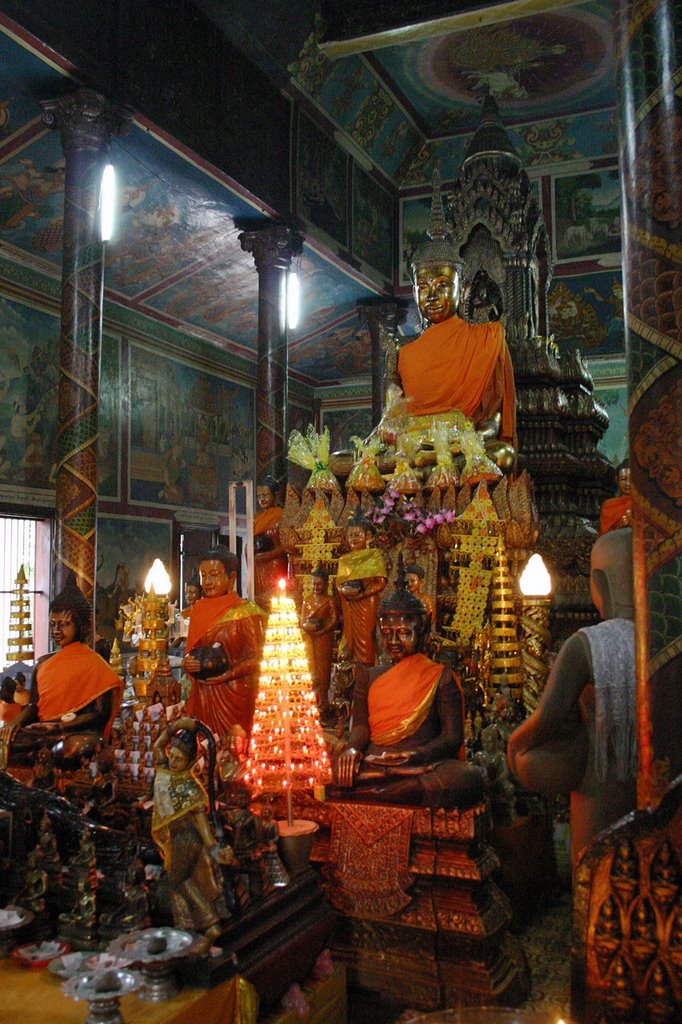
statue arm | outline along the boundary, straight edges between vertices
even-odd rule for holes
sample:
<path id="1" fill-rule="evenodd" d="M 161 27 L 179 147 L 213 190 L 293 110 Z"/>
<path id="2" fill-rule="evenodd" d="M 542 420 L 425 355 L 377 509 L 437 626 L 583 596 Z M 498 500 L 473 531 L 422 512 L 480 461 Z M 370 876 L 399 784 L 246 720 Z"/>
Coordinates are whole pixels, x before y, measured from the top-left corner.
<path id="1" fill-rule="evenodd" d="M 333 760 L 334 781 L 340 786 L 346 788 L 353 787 L 355 780 L 355 776 L 370 738 L 368 715 L 367 694 L 369 682 L 366 672 L 359 673 L 356 680 L 353 699 L 349 740 L 349 745 L 342 750 Z"/>
<path id="2" fill-rule="evenodd" d="M 258 671 L 262 644 L 262 629 L 260 617 L 251 616 L 226 625 L 214 634 L 213 640 L 221 643 L 231 663 L 224 673 L 204 680 L 205 684 L 219 684 L 233 681 Z"/>
<path id="3" fill-rule="evenodd" d="M 351 602 L 357 601 L 374 596 L 382 592 L 386 586 L 388 580 L 383 576 L 377 576 L 373 577 L 368 577 L 363 580 L 363 586 L 362 590 L 357 590 L 350 584 L 347 590 L 345 583 L 339 588 L 343 594 L 344 598 Z"/>

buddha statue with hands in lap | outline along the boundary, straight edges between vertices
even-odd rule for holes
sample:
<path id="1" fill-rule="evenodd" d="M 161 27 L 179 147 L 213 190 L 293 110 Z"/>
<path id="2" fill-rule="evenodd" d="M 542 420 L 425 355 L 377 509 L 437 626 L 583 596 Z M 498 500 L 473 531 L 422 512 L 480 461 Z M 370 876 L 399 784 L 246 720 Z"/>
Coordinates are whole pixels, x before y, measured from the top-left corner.
<path id="1" fill-rule="evenodd" d="M 334 799 L 448 808 L 473 806 L 485 798 L 485 781 L 480 769 L 464 763 L 464 720 L 462 691 L 450 668 L 429 659 L 421 652 L 429 629 L 429 616 L 422 602 L 407 590 L 401 555 L 394 592 L 382 599 L 378 615 L 379 630 L 391 667 L 360 668 L 356 682 L 351 714 L 349 746 L 333 759 L 334 784 L 328 794 Z"/>
<path id="2" fill-rule="evenodd" d="M 516 399 L 513 369 L 502 323 L 498 321 L 470 323 L 458 316 L 460 256 L 448 235 L 443 211 L 439 176 L 436 170 L 430 225 L 427 232 L 429 240 L 415 255 L 411 266 L 415 297 L 422 321 L 423 331 L 415 340 L 402 346 L 398 355 L 398 373 L 407 403 L 408 430 L 429 440 L 438 419 L 448 422 L 457 411 L 470 421 L 491 460 L 505 473 L 513 469 L 516 452 Z M 479 271 L 471 287 L 482 278 Z"/>
<path id="3" fill-rule="evenodd" d="M 63 589 L 50 604 L 50 633 L 58 650 L 42 658 L 37 662 L 32 675 L 29 704 L 9 723 L 0 730 L 0 767 L 5 767 L 8 761 L 32 760 L 40 748 L 47 747 L 51 749 L 55 765 L 59 767 L 76 767 L 83 757 L 91 757 L 102 742 L 107 739 L 122 697 L 122 681 L 103 658 L 87 645 L 92 616 L 90 604 L 77 586 L 75 576 L 71 572 Z"/>

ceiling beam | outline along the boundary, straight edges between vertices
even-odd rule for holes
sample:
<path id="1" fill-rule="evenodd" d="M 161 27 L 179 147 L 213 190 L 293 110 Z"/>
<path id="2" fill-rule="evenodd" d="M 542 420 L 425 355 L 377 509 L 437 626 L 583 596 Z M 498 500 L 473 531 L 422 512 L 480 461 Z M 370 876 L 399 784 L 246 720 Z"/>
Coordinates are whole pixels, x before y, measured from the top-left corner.
<path id="1" fill-rule="evenodd" d="M 584 0 L 487 0 L 469 0 L 465 3 L 459 3 L 459 12 L 443 15 L 443 0 L 422 0 L 404 5 L 402 12 L 396 13 L 396 4 L 376 2 L 372 4 L 364 0 L 339 5 L 337 0 L 322 0 L 321 8 L 325 29 L 318 43 L 320 50 L 330 59 L 408 43 L 454 32 L 458 32 L 539 14 L 584 3 Z"/>

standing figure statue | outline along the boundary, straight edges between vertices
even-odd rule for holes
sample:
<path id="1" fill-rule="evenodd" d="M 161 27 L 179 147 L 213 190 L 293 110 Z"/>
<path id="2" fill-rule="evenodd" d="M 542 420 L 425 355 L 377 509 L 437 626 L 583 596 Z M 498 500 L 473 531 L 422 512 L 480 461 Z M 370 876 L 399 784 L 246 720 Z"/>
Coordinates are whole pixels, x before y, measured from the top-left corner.
<path id="1" fill-rule="evenodd" d="M 388 573 L 382 551 L 368 547 L 374 531 L 373 524 L 358 511 L 347 523 L 346 538 L 350 551 L 340 556 L 337 569 L 336 586 L 339 597 L 343 622 L 342 638 L 339 653 L 340 658 L 369 666 L 374 665 L 376 659 L 375 642 L 375 628 L 380 595 L 386 586 Z"/>
<path id="2" fill-rule="evenodd" d="M 333 598 L 328 592 L 328 573 L 319 565 L 312 571 L 312 591 L 303 601 L 300 614 L 300 625 L 306 641 L 313 684 L 320 715 L 325 715 L 329 709 L 329 701 L 328 694 L 331 676 L 335 631 L 338 621 L 337 607 Z"/>
<path id="3" fill-rule="evenodd" d="M 618 467 L 617 476 L 618 495 L 603 502 L 600 510 L 599 533 L 601 535 L 615 529 L 620 529 L 631 526 L 632 514 L 631 478 L 629 460 L 625 459 Z"/>
<path id="4" fill-rule="evenodd" d="M 394 591 L 382 599 L 378 614 L 380 634 L 391 664 L 388 670 L 380 667 L 359 670 L 353 698 L 349 746 L 332 759 L 334 781 L 339 788 L 330 792 L 337 799 L 451 808 L 472 806 L 483 801 L 485 794 L 484 772 L 464 762 L 464 706 L 461 688 L 451 669 L 428 658 L 422 652 L 429 628 L 429 617 L 422 603 L 407 590 L 401 556 Z"/>
<path id="5" fill-rule="evenodd" d="M 636 735 L 634 623 L 631 528 L 607 532 L 596 541 L 591 552 L 591 596 L 604 622 L 575 632 L 562 646 L 554 662 L 544 692 L 534 712 L 510 736 L 507 751 L 511 773 L 527 790 L 548 795 L 571 793 L 571 842 L 574 867 L 582 850 L 598 832 L 636 807 Z"/>
<path id="6" fill-rule="evenodd" d="M 265 476 L 258 481 L 256 489 L 256 501 L 258 510 L 254 517 L 253 529 L 254 541 L 254 569 L 256 602 L 267 609 L 269 600 L 277 586 L 279 579 L 288 577 L 288 558 L 280 543 L 279 528 L 283 510 L 278 503 L 279 485 L 273 476 Z"/>
<path id="7" fill-rule="evenodd" d="M 434 600 L 427 594 L 423 590 L 423 582 L 425 575 L 423 567 L 416 563 L 412 563 L 407 565 L 405 569 L 406 577 L 406 584 L 409 591 L 423 603 L 426 610 L 430 617 L 430 628 L 432 632 L 436 629 L 436 609 Z"/>
<path id="8" fill-rule="evenodd" d="M 222 895 L 222 878 L 219 864 L 226 860 L 230 848 L 221 849 L 209 822 L 208 814 L 209 802 L 205 789 L 191 769 L 197 755 L 196 722 L 190 718 L 180 718 L 163 730 L 154 744 L 155 773 L 153 803 L 152 836 L 163 857 L 164 867 L 169 877 L 173 919 L 176 927 L 197 930 L 205 935 L 200 952 L 207 952 L 213 941 L 221 932 L 219 903 Z"/>
<path id="9" fill-rule="evenodd" d="M 102 657 L 86 645 L 91 627 L 92 610 L 89 603 L 77 586 L 75 576 L 71 572 L 63 589 L 50 604 L 50 633 L 59 650 L 40 659 L 33 670 L 29 702 L 16 717 L 0 728 L 0 767 L 6 766 L 8 758 L 15 761 L 27 760 L 32 761 L 40 747 L 46 746 L 51 750 L 56 767 L 76 767 L 84 756 L 92 756 L 102 741 L 108 739 L 113 721 L 122 698 L 123 682 Z"/>
<path id="10" fill-rule="evenodd" d="M 259 677 L 259 661 L 263 638 L 263 613 L 257 605 L 240 597 L 235 591 L 237 571 L 237 556 L 218 545 L 209 550 L 200 564 L 201 583 L 204 596 L 192 606 L 182 667 L 191 679 L 191 687 L 187 703 L 187 713 L 203 722 L 215 735 L 226 736 L 234 724 L 240 725 L 249 736 L 251 729 Z"/>

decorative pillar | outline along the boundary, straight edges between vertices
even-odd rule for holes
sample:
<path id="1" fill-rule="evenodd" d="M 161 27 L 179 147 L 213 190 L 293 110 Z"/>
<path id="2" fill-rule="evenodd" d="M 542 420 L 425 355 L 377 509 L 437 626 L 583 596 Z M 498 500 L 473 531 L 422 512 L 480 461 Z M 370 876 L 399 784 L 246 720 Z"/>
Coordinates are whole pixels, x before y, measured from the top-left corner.
<path id="1" fill-rule="evenodd" d="M 396 301 L 378 299 L 361 301 L 356 304 L 361 324 L 366 324 L 369 331 L 371 347 L 372 415 L 372 425 L 379 424 L 384 408 L 386 388 L 397 374 L 397 363 L 393 368 L 396 333 L 398 325 L 406 318 L 407 306 Z"/>
<path id="2" fill-rule="evenodd" d="M 81 590 L 89 597 L 95 588 L 96 543 L 98 398 L 103 295 L 103 250 L 97 218 L 102 174 L 112 135 L 124 133 L 133 113 L 112 106 L 99 94 L 86 88 L 69 95 L 42 102 L 44 124 L 60 130 L 65 162 L 62 292 L 58 410 L 55 555 L 55 593 L 62 589 L 69 571 L 74 570 Z"/>
<path id="3" fill-rule="evenodd" d="M 680 6 L 673 0 L 651 0 L 647 3 L 618 0 L 614 5 L 616 58 L 619 93 L 620 164 L 623 220 L 623 261 L 626 308 L 626 346 L 630 399 L 629 436 L 633 507 L 639 774 L 638 779 L 638 804 L 641 809 L 657 805 L 667 784 L 682 771 L 682 490 L 680 443 L 682 432 L 682 309 L 678 300 L 682 290 L 682 167 L 679 142 L 682 123 L 682 101 L 679 97 L 681 37 Z"/>
<path id="4" fill-rule="evenodd" d="M 256 464 L 257 480 L 265 474 L 271 475 L 282 485 L 286 480 L 286 454 L 288 395 L 288 345 L 286 307 L 287 279 L 292 259 L 302 253 L 303 237 L 299 232 L 280 224 L 272 224 L 262 229 L 239 234 L 242 250 L 253 254 L 259 278 L 257 381 L 256 404 Z"/>

